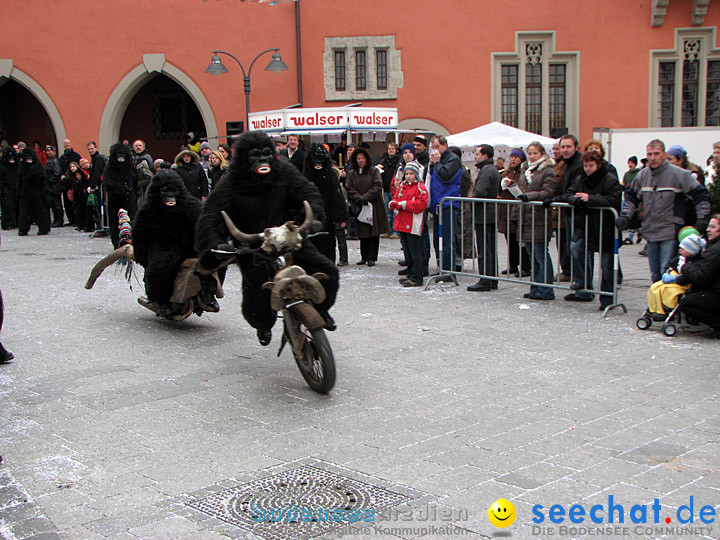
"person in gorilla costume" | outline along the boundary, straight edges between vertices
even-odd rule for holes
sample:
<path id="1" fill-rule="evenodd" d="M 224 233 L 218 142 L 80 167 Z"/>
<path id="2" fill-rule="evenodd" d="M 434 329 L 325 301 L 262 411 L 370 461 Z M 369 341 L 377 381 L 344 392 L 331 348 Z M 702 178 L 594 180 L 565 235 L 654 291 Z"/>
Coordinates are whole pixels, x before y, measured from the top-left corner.
<path id="1" fill-rule="evenodd" d="M 239 137 L 233 152 L 233 160 L 227 172 L 205 201 L 197 226 L 196 245 L 201 267 L 209 270 L 217 268 L 224 259 L 210 251 L 226 244 L 229 232 L 220 213 L 223 209 L 239 229 L 247 234 L 260 233 L 269 227 L 277 227 L 290 220 L 300 222 L 304 218 L 303 201 L 308 200 L 316 219 L 324 221 L 324 205 L 318 189 L 291 163 L 277 159 L 273 140 L 263 132 L 251 131 Z M 253 255 L 243 255 L 236 258 L 243 277 L 243 316 L 256 330 L 261 345 L 269 344 L 276 315 L 269 305 L 270 291 L 262 289 L 263 283 L 273 279 L 272 273 L 263 261 L 255 262 Z M 335 265 L 318 251 L 311 241 L 305 240 L 301 249 L 293 253 L 294 263 L 305 269 L 308 274 L 323 272 L 330 278 L 322 282 L 326 292 L 326 300 L 316 306 L 325 321 L 325 328 L 333 331 L 336 327 L 328 311 L 334 303 L 339 285 L 339 274 Z"/>
<path id="2" fill-rule="evenodd" d="M 133 245 L 135 261 L 145 268 L 144 282 L 148 299 L 156 304 L 156 312 L 164 318 L 173 314 L 173 307 L 170 302 L 174 287 L 174 282 L 182 262 L 186 259 L 196 257 L 195 246 L 195 229 L 202 206 L 198 199 L 190 195 L 179 175 L 175 171 L 161 169 L 153 177 L 148 187 L 144 204 L 138 212 L 133 224 Z M 218 310 L 217 302 L 210 296 L 208 305 Z M 208 281 L 214 282 L 214 278 L 209 277 Z"/>
<path id="3" fill-rule="evenodd" d="M 126 210 L 131 220 L 133 220 L 137 211 L 137 176 L 132 157 L 132 150 L 130 146 L 116 143 L 111 146 L 110 153 L 103 175 L 103 184 L 107 198 L 108 218 L 111 240 L 114 248 L 118 248 L 119 235 L 118 210 L 122 208 Z"/>
<path id="4" fill-rule="evenodd" d="M 332 167 L 331 158 L 326 148 L 321 144 L 313 143 L 305 159 L 303 173 L 319 190 L 324 203 L 325 212 L 324 229 L 330 234 L 317 236 L 311 239 L 320 252 L 333 262 L 335 262 L 335 244 L 336 238 L 334 233 L 336 226 L 343 226 L 348 218 L 347 205 L 340 191 L 338 178 Z"/>
<path id="5" fill-rule="evenodd" d="M 18 236 L 27 236 L 32 223 L 38 223 L 38 235 L 47 235 L 50 231 L 50 219 L 49 196 L 46 173 L 35 151 L 30 148 L 26 148 L 20 153 L 21 161 L 18 190 L 20 207 L 18 219 Z"/>
<path id="6" fill-rule="evenodd" d="M 2 152 L 0 159 L 0 202 L 1 226 L 3 230 L 8 230 L 17 227 L 17 218 L 18 204 L 17 197 L 19 166 L 17 153 L 13 147 L 6 147 Z"/>

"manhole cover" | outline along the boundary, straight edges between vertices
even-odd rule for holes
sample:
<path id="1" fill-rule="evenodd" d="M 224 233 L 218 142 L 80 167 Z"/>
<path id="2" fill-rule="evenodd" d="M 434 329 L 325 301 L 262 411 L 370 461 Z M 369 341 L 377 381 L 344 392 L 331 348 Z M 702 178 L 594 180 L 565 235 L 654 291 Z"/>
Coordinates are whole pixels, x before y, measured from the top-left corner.
<path id="1" fill-rule="evenodd" d="M 410 500 L 408 496 L 308 465 L 302 466 L 229 489 L 217 492 L 206 497 L 187 502 L 187 506 L 231 524 L 267 540 L 305 540 L 357 522 L 366 523 L 375 521 L 375 517 L 380 511 Z"/>

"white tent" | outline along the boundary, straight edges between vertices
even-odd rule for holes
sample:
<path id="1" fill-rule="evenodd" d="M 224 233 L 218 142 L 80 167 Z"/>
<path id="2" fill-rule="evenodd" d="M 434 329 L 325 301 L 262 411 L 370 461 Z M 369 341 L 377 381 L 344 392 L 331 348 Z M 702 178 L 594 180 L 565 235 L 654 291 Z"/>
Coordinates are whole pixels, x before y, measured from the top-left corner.
<path id="1" fill-rule="evenodd" d="M 520 147 L 525 148 L 530 142 L 537 141 L 547 148 L 551 148 L 556 140 L 536 134 L 525 131 L 497 122 L 491 122 L 491 123 L 463 132 L 446 137 L 450 146 L 469 147 L 473 147 L 482 144 L 488 144 L 494 146 Z"/>
<path id="2" fill-rule="evenodd" d="M 474 152 L 474 147 L 481 144 L 489 144 L 495 148 L 495 157 L 507 158 L 512 148 L 520 148 L 525 149 L 529 143 L 536 141 L 541 143 L 548 154 L 552 156 L 552 147 L 556 140 L 506 125 L 499 122 L 490 123 L 461 133 L 447 136 L 448 146 L 457 146 L 463 149 L 463 155 L 462 160 L 466 165 L 474 163 L 475 159 Z"/>

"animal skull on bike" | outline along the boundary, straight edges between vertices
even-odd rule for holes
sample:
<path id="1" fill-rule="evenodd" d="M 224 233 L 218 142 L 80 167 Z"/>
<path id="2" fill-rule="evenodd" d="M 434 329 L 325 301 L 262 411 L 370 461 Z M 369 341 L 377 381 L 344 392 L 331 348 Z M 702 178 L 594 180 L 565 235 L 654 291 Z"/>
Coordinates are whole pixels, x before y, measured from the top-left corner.
<path id="1" fill-rule="evenodd" d="M 303 240 L 311 225 L 313 217 L 313 213 L 310 205 L 307 201 L 303 201 L 303 205 L 305 210 L 305 218 L 303 222 L 299 227 L 293 222 L 289 221 L 280 226 L 266 229 L 263 233 L 249 234 L 244 233 L 237 228 L 225 211 L 221 211 L 224 220 L 229 231 L 233 237 L 242 243 L 249 245 L 262 240 L 262 250 L 268 253 L 284 253 L 300 249 Z"/>

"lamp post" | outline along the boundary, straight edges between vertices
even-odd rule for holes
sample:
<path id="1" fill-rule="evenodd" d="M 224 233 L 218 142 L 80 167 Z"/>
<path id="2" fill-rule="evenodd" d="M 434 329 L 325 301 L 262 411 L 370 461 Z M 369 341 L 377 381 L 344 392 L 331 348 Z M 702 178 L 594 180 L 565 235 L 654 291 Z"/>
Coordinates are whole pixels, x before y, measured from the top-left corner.
<path id="1" fill-rule="evenodd" d="M 205 72 L 216 76 L 230 72 L 222 62 L 219 55 L 224 54 L 234 59 L 238 64 L 243 72 L 244 80 L 244 91 L 246 99 L 246 116 L 245 131 L 249 130 L 250 94 L 251 89 L 250 84 L 250 76 L 253 66 L 260 56 L 269 52 L 273 52 L 272 59 L 264 70 L 278 73 L 290 69 L 282 60 L 277 48 L 272 48 L 260 52 L 252 61 L 249 68 L 246 72 L 244 67 L 237 57 L 228 52 L 219 50 L 214 50 L 210 65 L 206 68 Z"/>

